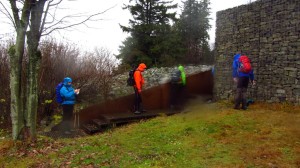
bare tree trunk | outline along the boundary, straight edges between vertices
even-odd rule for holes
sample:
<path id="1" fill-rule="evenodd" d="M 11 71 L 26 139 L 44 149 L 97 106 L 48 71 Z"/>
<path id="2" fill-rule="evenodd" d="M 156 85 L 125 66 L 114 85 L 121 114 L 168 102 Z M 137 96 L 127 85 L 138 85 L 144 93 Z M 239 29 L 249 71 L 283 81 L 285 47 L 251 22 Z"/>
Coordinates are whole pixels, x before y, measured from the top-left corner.
<path id="1" fill-rule="evenodd" d="M 33 47 L 28 44 L 28 53 L 30 57 L 29 59 L 28 68 L 27 84 L 28 88 L 27 93 L 27 99 L 26 110 L 27 108 L 25 119 L 26 123 L 26 127 L 30 128 L 29 129 L 29 135 L 31 140 L 35 140 L 36 138 L 36 127 L 37 119 L 38 99 L 38 75 L 40 64 L 41 53 L 39 50 L 38 52 L 36 48 L 30 48 Z"/>
<path id="2" fill-rule="evenodd" d="M 19 30 L 18 36 L 17 38 L 16 45 L 11 47 L 9 52 L 10 58 L 10 69 L 11 67 L 10 76 L 11 100 L 11 115 L 13 131 L 13 138 L 14 140 L 19 139 L 19 135 L 21 131 L 24 126 L 24 117 L 23 108 L 22 91 L 23 91 L 22 86 L 22 78 L 21 74 L 22 68 L 22 62 L 24 51 L 25 35 L 25 31 L 21 30 Z"/>
<path id="3" fill-rule="evenodd" d="M 22 63 L 24 52 L 24 46 L 25 42 L 26 30 L 28 26 L 28 22 L 30 14 L 30 1 L 26 0 L 23 7 L 22 12 L 21 19 L 18 14 L 20 12 L 17 8 L 16 1 L 10 0 L 10 2 L 13 13 L 15 24 L 14 22 L 17 33 L 17 37 L 15 46 L 11 47 L 9 51 L 10 61 L 10 77 L 11 99 L 11 107 L 12 131 L 12 136 L 14 140 L 21 138 L 20 135 L 24 126 L 24 119 L 22 94 L 23 90 L 22 85 Z"/>
<path id="4" fill-rule="evenodd" d="M 41 35 L 41 31 L 40 29 L 42 17 L 44 7 L 46 0 L 42 0 L 37 2 L 32 6 L 31 15 L 31 21 L 30 30 L 27 35 L 28 39 L 27 38 L 28 51 L 29 61 L 28 66 L 27 87 L 28 85 L 27 96 L 26 94 L 27 100 L 26 109 L 27 109 L 25 118 L 26 124 L 26 125 L 29 129 L 29 135 L 31 140 L 35 140 L 36 138 L 37 113 L 38 105 L 38 73 L 40 68 L 41 58 L 41 53 L 38 49 L 40 39 Z"/>

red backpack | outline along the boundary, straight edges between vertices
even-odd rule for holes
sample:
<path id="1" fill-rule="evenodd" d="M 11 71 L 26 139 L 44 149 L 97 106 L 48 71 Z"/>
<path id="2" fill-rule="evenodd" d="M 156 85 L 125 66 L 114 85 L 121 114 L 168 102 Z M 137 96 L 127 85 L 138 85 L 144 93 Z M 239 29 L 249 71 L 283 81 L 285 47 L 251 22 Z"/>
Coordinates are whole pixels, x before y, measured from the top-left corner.
<path id="1" fill-rule="evenodd" d="M 252 69 L 251 65 L 250 60 L 246 55 L 243 55 L 239 57 L 239 71 L 245 73 L 249 73 Z"/>

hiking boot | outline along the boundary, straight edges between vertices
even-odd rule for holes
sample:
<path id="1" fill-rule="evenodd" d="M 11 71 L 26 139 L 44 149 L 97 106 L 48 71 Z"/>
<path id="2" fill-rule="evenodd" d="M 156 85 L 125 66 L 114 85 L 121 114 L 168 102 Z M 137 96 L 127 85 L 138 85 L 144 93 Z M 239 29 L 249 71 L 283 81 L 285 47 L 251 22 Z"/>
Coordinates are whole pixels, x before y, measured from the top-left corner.
<path id="1" fill-rule="evenodd" d="M 242 110 L 247 110 L 247 107 L 243 106 L 245 107 L 242 107 Z"/>
<path id="2" fill-rule="evenodd" d="M 147 110 L 143 109 L 139 111 L 143 112 L 147 112 Z"/>
<path id="3" fill-rule="evenodd" d="M 139 111 L 135 111 L 134 114 L 141 114 L 141 112 Z"/>

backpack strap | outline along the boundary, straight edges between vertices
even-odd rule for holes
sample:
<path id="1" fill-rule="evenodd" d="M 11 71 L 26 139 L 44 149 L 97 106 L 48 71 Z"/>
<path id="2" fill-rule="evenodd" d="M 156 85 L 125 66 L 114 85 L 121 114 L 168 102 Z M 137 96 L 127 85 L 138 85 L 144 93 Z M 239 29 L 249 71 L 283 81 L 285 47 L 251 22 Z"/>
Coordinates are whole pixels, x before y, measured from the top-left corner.
<path id="1" fill-rule="evenodd" d="M 133 73 L 133 77 L 134 79 L 134 75 L 136 71 L 140 71 L 141 73 L 141 71 L 137 69 L 136 70 L 135 69 Z"/>
<path id="2" fill-rule="evenodd" d="M 69 87 L 64 86 L 69 92 L 71 91 L 67 88 Z"/>

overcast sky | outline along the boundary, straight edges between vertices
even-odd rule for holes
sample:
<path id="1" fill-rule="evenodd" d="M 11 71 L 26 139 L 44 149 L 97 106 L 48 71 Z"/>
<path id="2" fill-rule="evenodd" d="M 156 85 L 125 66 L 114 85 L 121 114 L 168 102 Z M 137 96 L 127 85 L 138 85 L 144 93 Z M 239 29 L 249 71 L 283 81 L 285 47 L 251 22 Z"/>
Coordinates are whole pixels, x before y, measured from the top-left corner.
<path id="1" fill-rule="evenodd" d="M 77 44 L 82 48 L 86 50 L 91 50 L 95 47 L 104 47 L 108 49 L 114 53 L 114 54 L 118 54 L 118 50 L 123 41 L 128 35 L 127 33 L 123 33 L 120 28 L 119 24 L 124 25 L 128 25 L 128 22 L 131 16 L 128 10 L 123 10 L 122 8 L 123 4 L 128 4 L 129 0 L 64 0 L 60 7 L 64 10 L 59 10 L 61 15 L 76 13 L 82 13 L 86 12 L 93 13 L 106 10 L 107 8 L 112 8 L 100 16 L 102 20 L 88 24 L 89 28 L 82 26 L 76 28 L 71 31 L 61 31 L 58 33 L 52 34 L 57 40 L 61 40 Z M 211 4 L 210 6 L 211 10 L 210 23 L 212 27 L 209 31 L 210 39 L 210 43 L 213 43 L 215 39 L 215 30 L 216 12 L 222 10 L 249 3 L 251 0 L 210 0 Z M 3 15 L 0 18 L 1 31 L 0 32 L 0 37 L 3 37 L 3 33 L 4 34 L 11 36 L 13 29 L 7 24 L 7 20 L 3 19 Z M 178 3 L 181 8 L 182 6 L 181 0 L 174 0 L 174 3 Z M 0 10 L 4 10 L 1 7 Z"/>

